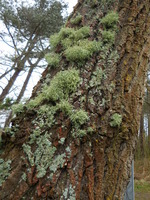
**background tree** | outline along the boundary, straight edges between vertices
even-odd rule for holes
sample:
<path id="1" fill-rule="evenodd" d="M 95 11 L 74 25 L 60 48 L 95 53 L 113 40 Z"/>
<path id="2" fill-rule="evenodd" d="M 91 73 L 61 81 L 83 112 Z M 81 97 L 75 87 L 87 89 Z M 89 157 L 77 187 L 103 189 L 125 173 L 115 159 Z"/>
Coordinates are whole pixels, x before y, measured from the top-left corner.
<path id="1" fill-rule="evenodd" d="M 81 0 L 76 6 L 66 25 L 59 33 L 54 35 L 50 40 L 54 52 L 47 55 L 49 66 L 44 72 L 41 80 L 34 89 L 31 100 L 25 105 L 20 105 L 13 109 L 17 116 L 13 119 L 11 129 L 2 134 L 2 152 L 0 161 L 1 177 L 0 182 L 2 189 L 0 193 L 2 199 L 46 199 L 80 199 L 84 200 L 91 199 L 123 199 L 129 177 L 130 177 L 131 167 L 138 131 L 144 93 L 144 89 L 150 45 L 149 29 L 150 23 L 150 15 L 149 17 L 150 6 L 149 1 L 133 0 L 93 1 Z"/>
<path id="2" fill-rule="evenodd" d="M 0 34 L 1 41 L 3 41 L 8 47 L 12 49 L 12 55 L 7 56 L 5 55 L 1 56 L 1 61 L 0 65 L 1 69 L 1 73 L 0 80 L 3 87 L 1 85 L 0 103 L 2 103 L 13 87 L 15 82 L 21 73 L 21 72 L 25 71 L 27 75 L 26 79 L 19 85 L 23 88 L 19 89 L 17 87 L 17 103 L 23 96 L 26 88 L 32 74 L 35 70 L 43 68 L 44 69 L 46 65 L 42 60 L 44 58 L 45 54 L 49 48 L 48 39 L 50 35 L 58 31 L 63 24 L 64 20 L 62 14 L 66 6 L 62 1 L 50 0 L 43 0 L 33 1 L 29 4 L 22 1 L 17 2 L 13 0 L 5 1 L 7 0 L 2 0 L 1 3 L 0 14 L 0 18 L 3 29 L 1 29 Z"/>

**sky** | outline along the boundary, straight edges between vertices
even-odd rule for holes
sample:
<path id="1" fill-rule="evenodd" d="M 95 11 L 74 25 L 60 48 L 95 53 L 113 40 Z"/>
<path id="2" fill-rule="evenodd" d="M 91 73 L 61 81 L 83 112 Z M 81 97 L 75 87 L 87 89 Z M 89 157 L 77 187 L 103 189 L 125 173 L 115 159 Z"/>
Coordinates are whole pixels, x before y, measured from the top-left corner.
<path id="1" fill-rule="evenodd" d="M 65 0 L 66 4 L 67 2 L 69 7 L 68 10 L 68 12 L 71 13 L 73 9 L 73 8 L 76 4 L 78 0 Z"/>
<path id="2" fill-rule="evenodd" d="M 42 71 L 42 70 L 38 73 L 34 73 L 30 80 L 28 85 L 27 90 L 25 93 L 25 98 L 30 96 L 33 88 L 37 83 L 40 78 Z M 68 13 L 71 13 L 73 10 L 73 8 L 76 4 L 78 0 L 64 0 L 64 2 L 68 3 Z M 9 47 L 4 44 L 0 44 L 0 54 L 2 54 L 4 52 L 8 54 L 12 53 L 11 52 L 11 49 L 7 48 Z M 16 83 L 17 81 L 16 86 L 19 82 L 22 83 L 24 78 L 27 75 L 24 73 L 17 79 Z M 10 96 L 12 96 L 13 97 L 15 95 L 12 91 Z M 2 28 L 2 26 L 0 23 L 0 28 Z M 2 72 L 0 68 L 0 70 L 0 75 Z M 3 87 L 5 84 L 4 82 Z"/>

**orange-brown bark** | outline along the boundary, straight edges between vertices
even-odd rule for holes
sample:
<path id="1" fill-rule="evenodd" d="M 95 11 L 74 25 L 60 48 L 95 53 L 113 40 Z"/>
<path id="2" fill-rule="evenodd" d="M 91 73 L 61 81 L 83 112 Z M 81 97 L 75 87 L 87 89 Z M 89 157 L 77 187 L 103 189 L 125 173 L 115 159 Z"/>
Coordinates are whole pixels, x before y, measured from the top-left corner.
<path id="1" fill-rule="evenodd" d="M 72 127 L 69 119 L 61 112 L 56 116 L 57 124 L 47 131 L 52 134 L 52 143 L 57 149 L 57 155 L 66 152 L 65 161 L 54 173 L 50 179 L 51 174 L 49 169 L 43 178 L 37 178 L 37 171 L 36 166 L 31 166 L 22 149 L 22 144 L 29 140 L 29 135 L 35 127 L 32 122 L 36 116 L 36 112 L 26 111 L 21 116 L 17 116 L 13 123 L 19 125 L 19 129 L 16 133 L 16 139 L 9 141 L 5 138 L 6 146 L 1 157 L 12 160 L 10 175 L 3 184 L 0 193 L 1 199 L 9 200 L 30 199 L 53 199 L 57 200 L 61 199 L 80 200 L 112 200 L 123 199 L 125 190 L 130 176 L 131 167 L 139 125 L 140 114 L 143 100 L 145 80 L 147 68 L 150 45 L 150 15 L 150 4 L 149 0 L 145 1 L 137 0 L 127 0 L 119 1 L 115 0 L 109 4 L 109 9 L 114 10 L 119 13 L 119 18 L 118 29 L 113 49 L 108 49 L 107 56 L 102 60 L 102 52 L 95 54 L 80 70 L 80 75 L 83 81 L 78 89 L 85 98 L 83 105 L 81 105 L 80 96 L 74 97 L 72 103 L 75 108 L 83 107 L 89 113 L 90 121 L 85 126 L 92 127 L 94 133 L 85 135 L 82 139 L 72 137 L 70 131 Z M 82 0 L 78 2 L 73 13 L 69 19 L 67 24 L 68 28 L 73 26 L 69 20 L 75 16 L 77 12 L 83 16 L 81 24 L 91 27 L 90 40 L 96 39 L 100 41 L 102 25 L 99 20 L 108 12 L 108 6 L 102 8 L 99 4 L 91 5 L 91 1 Z M 86 83 L 91 83 L 92 75 L 96 68 L 102 68 L 105 72 L 105 78 L 102 79 L 101 85 L 99 91 L 94 87 L 86 89 Z M 115 113 L 119 113 L 122 117 L 122 123 L 117 127 L 110 126 L 111 116 Z M 41 88 L 41 83 L 45 78 L 48 73 L 55 75 L 58 69 L 50 71 L 47 69 L 43 74 L 43 78 L 35 88 L 32 96 L 34 97 Z M 110 54 L 117 50 L 119 57 L 117 60 Z M 27 173 L 27 178 L 24 182 L 21 177 L 23 172 Z M 59 141 L 60 138 L 65 138 L 64 144 L 60 146 Z M 32 149 L 36 150 L 36 145 L 32 144 Z M 69 68 L 67 61 L 63 64 Z M 70 152 L 66 151 L 66 147 L 70 148 Z M 92 98 L 94 103 L 88 100 Z M 21 160 L 21 155 L 25 158 Z M 30 170 L 26 167 L 30 165 Z"/>

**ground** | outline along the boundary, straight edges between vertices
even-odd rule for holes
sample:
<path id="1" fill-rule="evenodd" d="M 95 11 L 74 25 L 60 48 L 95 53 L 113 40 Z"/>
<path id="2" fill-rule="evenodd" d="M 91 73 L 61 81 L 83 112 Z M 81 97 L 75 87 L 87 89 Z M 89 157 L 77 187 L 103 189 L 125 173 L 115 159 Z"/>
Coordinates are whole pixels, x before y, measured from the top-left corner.
<path id="1" fill-rule="evenodd" d="M 150 200 L 150 159 L 144 159 L 143 161 L 139 160 L 140 161 L 135 161 L 135 200 Z"/>

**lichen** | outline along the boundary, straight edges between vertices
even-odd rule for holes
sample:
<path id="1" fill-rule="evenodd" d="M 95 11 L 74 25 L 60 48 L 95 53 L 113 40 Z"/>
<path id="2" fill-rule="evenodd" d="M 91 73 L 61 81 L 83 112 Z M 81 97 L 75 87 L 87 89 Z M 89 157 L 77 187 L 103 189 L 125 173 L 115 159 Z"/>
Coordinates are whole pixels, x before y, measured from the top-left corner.
<path id="1" fill-rule="evenodd" d="M 65 188 L 65 190 L 63 192 L 62 196 L 59 198 L 62 200 L 76 200 L 75 187 L 72 186 L 72 184 L 70 184 L 69 187 Z"/>
<path id="2" fill-rule="evenodd" d="M 59 142 L 60 144 L 64 144 L 65 140 L 65 138 L 61 138 Z"/>
<path id="3" fill-rule="evenodd" d="M 118 13 L 113 11 L 109 12 L 106 16 L 101 19 L 101 23 L 102 23 L 105 29 L 116 29 L 116 25 L 118 21 L 119 17 L 118 18 Z"/>
<path id="4" fill-rule="evenodd" d="M 111 117 L 110 126 L 115 127 L 119 126 L 117 127 L 119 127 L 122 122 L 122 116 L 120 114 L 116 113 L 114 113 Z"/>
<path id="5" fill-rule="evenodd" d="M 55 53 L 49 53 L 45 55 L 45 58 L 48 63 L 50 66 L 55 68 L 59 66 L 58 65 L 60 62 L 60 55 Z"/>
<path id="6" fill-rule="evenodd" d="M 19 113 L 23 112 L 24 104 L 20 103 L 18 104 L 16 104 L 12 105 L 12 109 L 13 115 L 17 113 Z"/>
<path id="7" fill-rule="evenodd" d="M 6 180 L 8 177 L 10 173 L 9 172 L 11 169 L 11 160 L 4 161 L 3 159 L 0 159 L 0 186 L 2 186 L 2 185 Z"/>
<path id="8" fill-rule="evenodd" d="M 85 26 L 81 28 L 77 30 L 76 30 L 73 28 L 62 28 L 59 33 L 55 34 L 54 35 L 50 37 L 50 43 L 53 48 L 56 48 L 58 44 L 61 44 L 65 49 L 70 46 L 74 44 L 74 42 L 78 41 L 79 40 L 83 39 L 89 36 L 90 30 L 90 28 Z"/>
<path id="9" fill-rule="evenodd" d="M 78 110 L 75 110 L 70 117 L 71 121 L 74 125 L 76 127 L 78 127 L 82 125 L 88 120 L 89 120 L 89 117 L 87 112 L 82 109 Z"/>
<path id="10" fill-rule="evenodd" d="M 57 104 L 57 108 L 67 115 L 70 115 L 73 109 L 73 106 L 66 100 L 61 100 L 60 103 Z"/>
<path id="11" fill-rule="evenodd" d="M 77 25 L 82 21 L 82 17 L 79 13 L 75 18 L 70 20 L 71 24 L 76 25 Z"/>
<path id="12" fill-rule="evenodd" d="M 114 31 L 104 30 L 106 31 L 102 31 L 102 35 L 103 43 L 106 43 L 113 44 L 115 40 L 115 32 Z"/>
<path id="13" fill-rule="evenodd" d="M 44 135 L 40 135 L 40 136 L 36 138 L 36 142 L 37 146 L 36 150 L 33 153 L 31 149 L 31 148 L 32 147 L 27 144 L 23 144 L 23 149 L 27 156 L 29 161 L 30 165 L 33 166 L 35 165 L 37 169 L 37 178 L 42 178 L 46 173 L 46 171 L 51 164 L 52 162 L 53 156 L 56 150 L 56 148 L 52 146 L 52 143 L 50 141 L 50 135 L 46 133 Z"/>
<path id="14" fill-rule="evenodd" d="M 69 47 L 65 50 L 65 55 L 68 61 L 73 61 L 71 62 L 79 61 L 81 62 L 87 59 L 95 52 L 99 51 L 101 46 L 101 43 L 99 43 L 95 41 L 90 41 L 86 39 L 87 40 L 82 40 L 76 44 L 79 44 L 77 45 L 76 45 Z"/>
<path id="15" fill-rule="evenodd" d="M 65 160 L 66 154 L 64 153 L 59 155 L 58 155 L 53 159 L 52 163 L 51 163 L 49 168 L 51 172 L 52 171 L 54 174 L 56 172 L 58 168 L 62 168 L 66 160 L 66 158 Z"/>
<path id="16" fill-rule="evenodd" d="M 102 78 L 105 78 L 106 76 L 104 70 L 100 69 L 102 68 L 97 68 L 96 71 L 93 72 L 92 77 L 89 83 L 89 86 L 92 87 L 97 87 L 101 85 Z"/>
<path id="17" fill-rule="evenodd" d="M 48 100 L 52 100 L 55 101 L 63 99 L 68 99 L 69 94 L 70 94 L 76 91 L 78 84 L 80 80 L 79 75 L 79 71 L 78 71 L 74 69 L 70 69 L 70 70 L 61 71 L 56 74 L 56 75 L 52 80 L 49 86 L 44 87 L 43 90 L 42 95 L 44 95 L 44 98 Z"/>
<path id="18" fill-rule="evenodd" d="M 22 180 L 26 181 L 27 177 L 26 173 L 24 172 L 21 177 L 22 179 Z"/>

